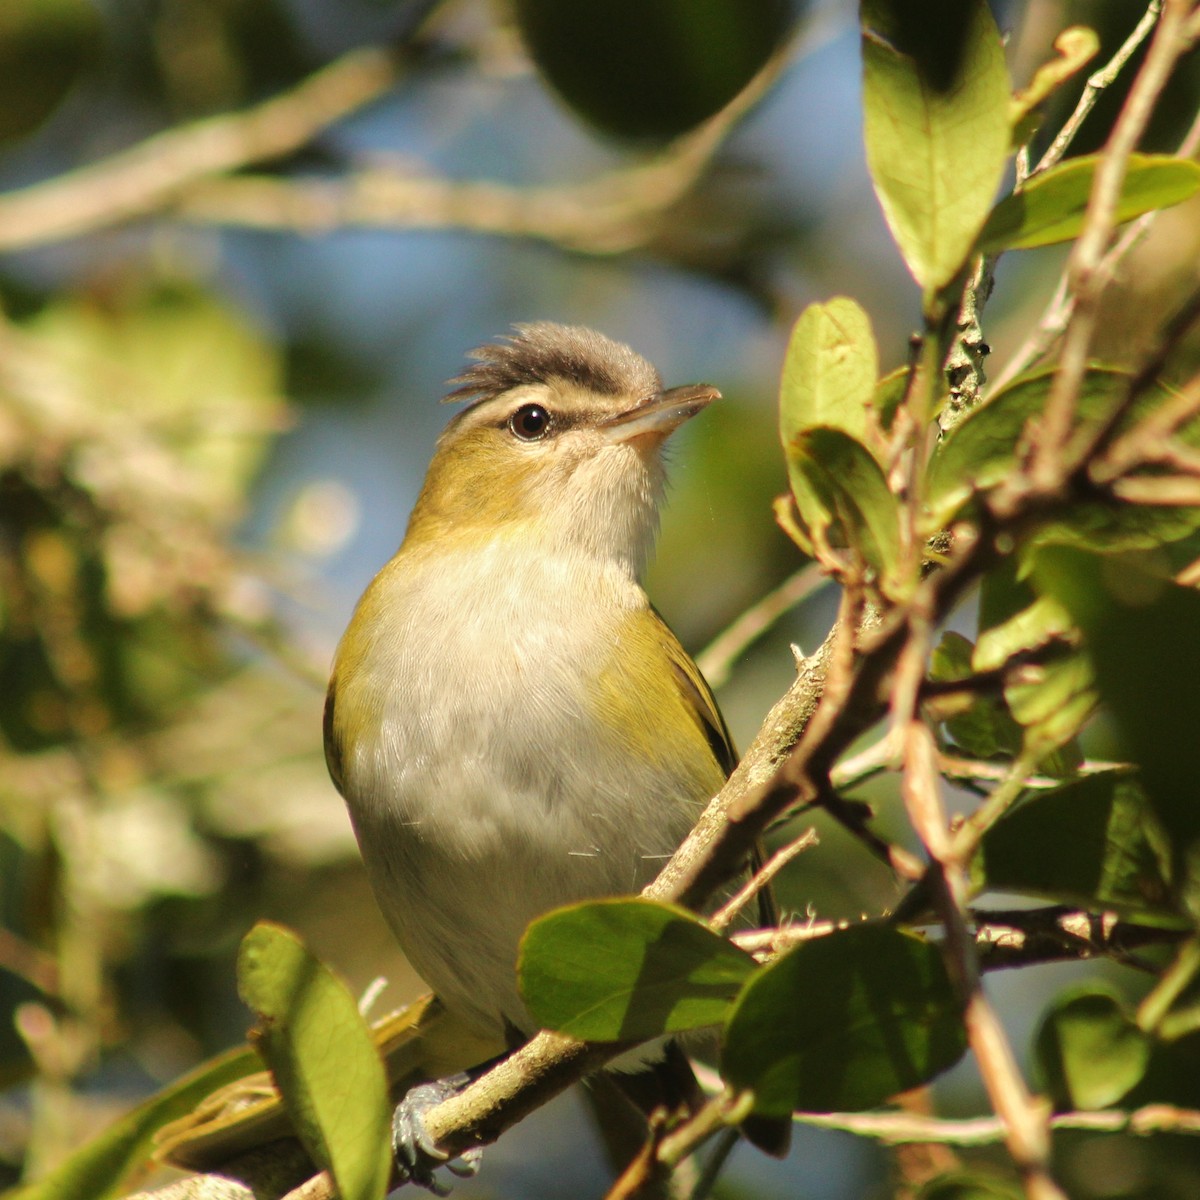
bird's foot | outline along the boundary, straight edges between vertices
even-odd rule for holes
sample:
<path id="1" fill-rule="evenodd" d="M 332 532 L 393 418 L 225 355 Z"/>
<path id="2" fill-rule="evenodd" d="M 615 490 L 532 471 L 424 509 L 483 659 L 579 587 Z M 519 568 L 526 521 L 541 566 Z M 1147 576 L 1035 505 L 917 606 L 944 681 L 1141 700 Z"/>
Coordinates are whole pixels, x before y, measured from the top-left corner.
<path id="1" fill-rule="evenodd" d="M 448 1195 L 452 1188 L 435 1176 L 435 1169 L 444 1166 L 454 1175 L 467 1178 L 477 1173 L 483 1151 L 476 1146 L 451 1160 L 431 1141 L 425 1126 L 424 1115 L 443 1101 L 457 1094 L 471 1082 L 471 1074 L 461 1073 L 415 1087 L 409 1090 L 394 1112 L 392 1124 L 392 1145 L 394 1158 L 401 1177 L 440 1196 Z"/>

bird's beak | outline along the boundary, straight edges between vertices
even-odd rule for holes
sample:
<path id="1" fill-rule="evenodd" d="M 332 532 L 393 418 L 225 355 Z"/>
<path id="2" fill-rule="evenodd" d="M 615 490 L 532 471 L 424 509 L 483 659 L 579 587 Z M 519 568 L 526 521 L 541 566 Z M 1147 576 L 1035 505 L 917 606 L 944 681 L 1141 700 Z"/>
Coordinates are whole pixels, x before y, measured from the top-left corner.
<path id="1" fill-rule="evenodd" d="M 661 442 L 680 425 L 721 395 L 713 386 L 700 384 L 677 387 L 650 395 L 632 408 L 600 422 L 599 429 L 610 441 L 626 443 L 649 437 L 656 444 Z"/>

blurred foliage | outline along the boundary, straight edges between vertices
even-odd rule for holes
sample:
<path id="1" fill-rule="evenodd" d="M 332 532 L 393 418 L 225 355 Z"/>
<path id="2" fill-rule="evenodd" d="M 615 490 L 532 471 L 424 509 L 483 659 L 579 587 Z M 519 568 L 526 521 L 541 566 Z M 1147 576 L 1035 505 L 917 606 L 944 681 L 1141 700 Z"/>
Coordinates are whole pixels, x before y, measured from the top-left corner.
<path id="1" fill-rule="evenodd" d="M 600 129 L 617 136 L 665 139 L 684 133 L 729 103 L 782 44 L 801 7 L 797 0 L 600 0 L 589 4 L 562 5 L 553 0 L 513 0 L 517 24 L 535 63 L 548 81 L 580 115 Z"/>
<path id="2" fill-rule="evenodd" d="M 329 650 L 357 590 L 393 548 L 443 412 L 432 402 L 467 348 L 530 316 L 600 325 L 655 358 L 673 383 L 707 378 L 729 397 L 686 435 L 651 590 L 693 648 L 797 567 L 796 549 L 770 518 L 770 501 L 793 481 L 834 548 L 858 547 L 863 568 L 894 572 L 899 547 L 876 533 L 896 518 L 882 448 L 903 398 L 896 367 L 921 304 L 868 196 L 857 116 L 857 32 L 843 7 L 791 0 L 487 5 L 466 0 L 153 0 L 135 5 L 69 0 L 7 0 L 0 8 L 0 200 L 168 130 L 282 95 L 357 46 L 386 45 L 400 64 L 394 84 L 370 107 L 266 164 L 249 157 L 233 182 L 334 184 L 372 166 L 456 180 L 571 185 L 644 166 L 725 103 L 799 30 L 805 52 L 703 167 L 696 184 L 604 254 L 405 227 L 330 233 L 318 220 L 220 230 L 163 209 L 148 219 L 14 252 L 0 262 L 0 1078 L 0 1184 L 42 1173 L 116 1112 L 242 1036 L 250 1018 L 233 991 L 239 937 L 261 915 L 291 922 L 359 988 L 382 969 L 401 993 L 416 987 L 373 909 L 320 754 L 320 686 Z M 1053 778 L 1023 792 L 983 840 L 972 883 L 1175 922 L 1195 919 L 1195 857 L 1165 843 L 1194 833 L 1195 592 L 1162 581 L 1200 554 L 1191 509 L 1117 529 L 1099 501 L 1080 539 L 1091 552 L 1002 564 L 982 585 L 976 629 L 943 641 L 935 677 L 952 681 L 1081 628 L 1084 638 L 1028 679 L 938 713 L 939 749 L 999 764 L 1026 752 Z M 1031 1047 L 1058 1104 L 1200 1103 L 1197 1036 L 1184 1027 L 1147 1034 L 1131 1012 L 1153 987 L 1145 972 L 1111 967 L 1110 982 L 1068 992 L 1048 1009 Z M 1195 200 L 1171 211 L 1102 301 L 1105 364 L 1131 367 L 1193 278 L 1200 236 Z M 1068 1134 L 1055 1144 L 1072 1196 L 1190 1196 L 1200 1191 L 1200 1152 L 1180 1139 Z M 972 211 L 946 234 L 925 220 L 944 180 L 927 162 L 918 196 L 889 196 L 913 273 L 935 289 L 952 275 L 991 202 L 1002 157 L 998 120 L 985 140 L 968 133 L 954 154 L 978 158 Z M 973 516 L 974 486 L 1014 470 L 1013 442 L 1048 390 L 1036 374 L 1014 384 L 943 443 L 945 516 Z M 895 905 L 894 876 L 839 826 L 822 817 L 822 842 L 780 887 L 795 911 L 849 918 Z M 1026 83 L 1070 20 L 1096 27 L 1105 61 L 1144 8 L 1109 2 L 995 5 L 1014 84 Z M 814 648 L 831 616 L 819 598 L 768 632 L 723 697 L 744 741 L 792 676 L 789 640 Z M 986 333 L 999 359 L 1027 336 L 1062 264 L 1052 248 L 1006 263 Z M 932 104 L 975 52 L 963 5 L 937 4 L 944 21 L 903 26 L 897 47 L 927 64 Z M 849 313 L 879 427 L 819 396 L 812 375 Z M 1172 152 L 1196 113 L 1200 68 L 1195 56 L 1173 78 L 1142 149 Z M 880 833 L 915 848 L 890 778 L 855 785 L 876 806 Z M 832 1200 L 862 1195 L 846 1142 L 828 1138 L 829 1179 L 803 1186 Z M 927 1197 L 1009 1197 L 1009 1181 L 966 1170 L 925 1186 Z M 1079 157 L 1102 146 L 1134 72 L 1104 94 L 1070 153 Z M 818 432 L 793 419 L 784 462 L 774 410 L 781 361 L 786 404 L 825 406 Z M 957 1057 L 940 976 L 929 983 L 936 1068 Z M 1145 792 L 1118 773 L 1075 778 L 1082 754 L 1134 757 L 1146 772 Z M 1082 73 L 1049 97 L 1035 147 L 1045 145 L 1078 99 Z M 912 148 L 876 133 L 871 154 L 903 174 Z M 968 82 L 997 96 L 1007 88 L 998 52 Z M 577 1164 L 536 1194 L 574 1196 L 591 1180 Z M 855 295 L 812 310 L 791 354 L 788 332 L 806 301 Z M 1200 361 L 1193 337 L 1171 364 L 1180 380 Z M 1084 406 L 1103 406 L 1115 388 L 1096 373 Z M 487 1177 L 506 1194 L 531 1195 L 522 1175 Z M 1186 979 L 1172 1015 L 1186 1018 L 1198 987 Z M 1145 950 L 1129 961 L 1161 972 L 1167 955 Z M 1111 715 L 1075 735 L 1100 696 Z M 1147 557 L 1114 557 L 1115 536 Z M 873 1073 L 877 1047 L 855 1045 Z M 888 975 L 867 953 L 863 976 Z"/>

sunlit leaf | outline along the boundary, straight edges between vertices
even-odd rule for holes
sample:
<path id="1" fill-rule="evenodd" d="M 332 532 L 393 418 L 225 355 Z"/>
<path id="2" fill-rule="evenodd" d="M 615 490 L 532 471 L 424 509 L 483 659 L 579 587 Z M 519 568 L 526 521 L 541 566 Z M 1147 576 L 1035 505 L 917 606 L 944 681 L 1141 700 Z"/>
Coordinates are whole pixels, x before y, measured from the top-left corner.
<path id="1" fill-rule="evenodd" d="M 955 428 L 936 449 L 927 475 L 927 501 L 932 521 L 940 527 L 951 521 L 976 490 L 983 491 L 1002 483 L 1014 467 L 1016 451 L 1029 421 L 1042 413 L 1053 385 L 1054 371 L 1045 369 L 1023 377 L 994 395 Z M 1075 545 L 1107 551 L 1153 547 L 1189 535 L 1200 523 L 1200 508 L 1149 507 L 1100 497 L 1067 505 L 1060 517 L 1041 522 L 1030 535 L 1030 543 Z M 1124 372 L 1096 367 L 1086 371 L 1076 407 L 1079 428 L 1093 426 L 1108 415 L 1123 397 L 1130 380 Z M 1151 387 L 1141 396 L 1118 425 L 1118 432 L 1126 431 L 1165 401 L 1167 389 Z M 1179 431 L 1180 441 L 1192 445 L 1200 435 L 1200 421 L 1192 420 Z"/>
<path id="2" fill-rule="evenodd" d="M 962 0 L 967 22 L 961 57 L 949 86 L 945 86 L 905 35 L 912 22 L 927 20 L 925 13 L 888 0 L 868 0 L 862 6 L 865 131 L 868 166 L 889 227 L 913 276 L 928 292 L 946 284 L 963 268 L 999 187 L 1008 153 L 1010 86 L 1000 36 L 984 0 Z"/>
<path id="3" fill-rule="evenodd" d="M 1103 156 L 1093 155 L 1069 160 L 1030 179 L 1021 190 L 998 203 L 980 234 L 979 250 L 992 254 L 1007 249 L 1031 248 L 1071 240 L 1080 234 L 1095 174 Z M 1181 203 L 1200 191 L 1200 164 L 1166 155 L 1131 155 L 1117 208 L 1117 222 L 1127 221 L 1145 213 Z"/>
<path id="4" fill-rule="evenodd" d="M 1029 84 L 1014 95 L 1010 116 L 1015 130 L 1019 129 L 1038 106 L 1097 54 L 1100 44 L 1098 36 L 1094 30 L 1081 26 L 1073 26 L 1064 30 L 1055 38 L 1054 45 L 1057 55 L 1038 68 Z M 1021 144 L 1027 138 L 1018 136 L 1016 144 Z"/>
<path id="5" fill-rule="evenodd" d="M 755 965 L 755 961 L 684 908 L 633 898 L 590 901 L 557 910 L 532 922 L 522 942 L 518 970 L 522 994 L 536 1023 L 590 1041 L 641 1040 L 663 1034 L 719 1023 Z"/>
<path id="6" fill-rule="evenodd" d="M 1042 661 L 1024 663 L 1020 671 L 1004 682 L 1004 698 L 1009 712 L 1025 731 L 1023 746 L 1040 757 L 1042 769 L 1058 774 L 1068 773 L 1079 761 L 1079 751 L 1070 744 L 1095 707 L 1097 699 L 1091 667 L 1086 657 L 1070 645 L 1077 637 L 1066 611 L 1050 597 L 1038 597 L 1034 602 L 1005 621 L 981 633 L 972 658 L 975 671 L 998 670 L 1016 656 L 1039 650 Z"/>
<path id="7" fill-rule="evenodd" d="M 970 755 L 983 759 L 1015 754 L 1020 750 L 1023 740 L 1022 729 L 1008 711 L 1000 698 L 987 694 L 966 693 L 960 696 L 938 701 L 936 712 L 952 740 Z M 965 638 L 953 631 L 946 631 L 932 656 L 930 675 L 934 681 L 952 681 L 966 679 L 974 673 L 972 662 L 973 645 Z"/>
<path id="8" fill-rule="evenodd" d="M 272 923 L 260 922 L 244 937 L 238 958 L 238 985 L 243 1000 L 259 1015 L 260 1024 L 252 1040 L 272 1072 L 302 1143 L 318 1165 L 330 1171 L 342 1200 L 383 1200 L 390 1176 L 390 1110 L 383 1064 L 364 1020 L 347 986 L 309 953 L 294 933 Z"/>
<path id="9" fill-rule="evenodd" d="M 785 358 L 780 387 L 780 430 L 785 447 L 799 434 L 817 425 L 841 429 L 862 442 L 868 435 L 870 409 L 878 373 L 878 354 L 868 315 L 853 299 L 837 296 L 825 304 L 811 304 L 805 309 L 793 328 Z"/>

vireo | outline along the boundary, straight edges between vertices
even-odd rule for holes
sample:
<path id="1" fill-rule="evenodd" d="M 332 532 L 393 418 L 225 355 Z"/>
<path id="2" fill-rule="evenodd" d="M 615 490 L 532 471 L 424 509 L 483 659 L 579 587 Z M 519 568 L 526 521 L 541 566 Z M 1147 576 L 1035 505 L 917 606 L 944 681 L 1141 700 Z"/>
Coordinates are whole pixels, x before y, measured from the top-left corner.
<path id="1" fill-rule="evenodd" d="M 529 921 L 553 907 L 590 897 L 635 893 L 652 880 L 733 768 L 734 756 L 723 720 L 703 676 L 648 599 L 638 579 L 654 541 L 664 486 L 662 447 L 671 432 L 720 395 L 703 384 L 663 390 L 658 372 L 632 349 L 585 328 L 541 322 L 517 327 L 517 336 L 475 350 L 447 399 L 469 401 L 441 435 L 401 547 L 364 592 L 336 654 L 325 712 L 325 748 L 331 776 L 346 800 L 376 899 L 408 958 L 449 1009 L 511 1046 L 535 1031 L 518 993 L 515 965 L 519 940 Z M 413 1146 L 398 1147 L 413 1177 L 429 1184 L 432 1178 Z"/>

